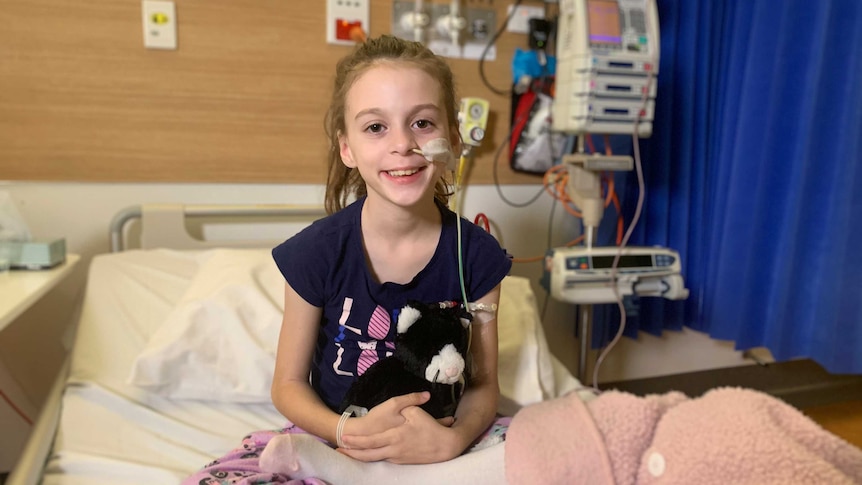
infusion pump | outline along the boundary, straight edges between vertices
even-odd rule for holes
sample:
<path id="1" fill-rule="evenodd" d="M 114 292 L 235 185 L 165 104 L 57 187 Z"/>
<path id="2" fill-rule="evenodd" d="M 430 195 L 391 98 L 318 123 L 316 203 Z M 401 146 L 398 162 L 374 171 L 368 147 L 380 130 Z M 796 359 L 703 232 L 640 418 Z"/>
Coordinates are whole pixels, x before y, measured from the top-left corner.
<path id="1" fill-rule="evenodd" d="M 574 134 L 588 133 L 609 134 L 633 134 L 636 120 L 638 136 L 645 137 L 651 136 L 659 58 L 659 33 L 656 0 L 560 0 L 560 12 L 557 36 L 557 61 L 554 104 L 552 114 L 554 130 Z"/>
<path id="2" fill-rule="evenodd" d="M 613 273 L 613 265 L 619 247 L 576 247 L 554 248 L 546 256 L 542 283 L 554 299 L 570 303 L 583 304 L 612 303 L 617 301 L 617 293 L 621 296 L 662 297 L 673 300 L 687 299 L 689 292 L 685 287 L 681 274 L 681 261 L 677 251 L 660 247 L 624 247 L 617 263 L 615 279 Z"/>

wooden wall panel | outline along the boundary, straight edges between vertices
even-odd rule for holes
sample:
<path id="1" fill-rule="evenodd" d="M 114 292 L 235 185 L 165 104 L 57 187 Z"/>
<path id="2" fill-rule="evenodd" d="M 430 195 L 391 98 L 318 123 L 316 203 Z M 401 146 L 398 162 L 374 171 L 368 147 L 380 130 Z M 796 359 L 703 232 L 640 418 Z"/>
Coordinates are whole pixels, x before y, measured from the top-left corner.
<path id="1" fill-rule="evenodd" d="M 91 0 L 82 3 L 63 0 L 0 0 L 0 137 L 0 180 L 115 181 L 148 182 L 244 182 L 323 183 L 325 170 L 323 121 L 335 62 L 350 49 L 325 43 L 325 0 L 269 0 L 242 2 L 227 0 L 176 0 L 178 21 L 178 51 L 147 50 L 143 47 L 140 0 Z M 489 91 L 479 79 L 477 61 L 451 60 L 461 95 L 486 97 L 492 104 L 491 143 L 484 144 L 470 173 L 470 183 L 492 183 L 493 149 L 507 137 L 510 100 Z M 498 44 L 497 61 L 486 62 L 486 73 L 498 89 L 509 84 L 513 47 L 525 44 L 525 35 L 503 34 Z M 372 0 L 372 36 L 390 31 L 391 0 Z M 499 169 L 502 183 L 531 183 L 539 179 L 509 171 L 505 155 Z M 498 23 L 504 19 L 506 3 L 499 0 L 466 0 L 467 4 L 491 5 L 498 10 Z"/>

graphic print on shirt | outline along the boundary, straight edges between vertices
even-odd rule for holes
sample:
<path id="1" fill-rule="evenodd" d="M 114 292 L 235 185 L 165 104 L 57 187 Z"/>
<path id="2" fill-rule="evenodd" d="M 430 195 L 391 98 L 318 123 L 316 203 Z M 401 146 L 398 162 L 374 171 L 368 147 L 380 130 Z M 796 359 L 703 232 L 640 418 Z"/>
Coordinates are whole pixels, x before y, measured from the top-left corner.
<path id="1" fill-rule="evenodd" d="M 353 300 L 352 298 L 346 297 L 343 304 L 342 313 L 339 319 L 339 335 L 336 337 L 335 342 L 336 347 L 338 347 L 336 360 L 333 363 L 333 370 L 337 375 L 350 376 L 354 375 L 352 372 L 340 370 L 344 349 L 341 344 L 345 337 L 345 330 L 349 330 L 360 336 L 361 334 L 361 330 L 347 326 L 346 323 L 349 317 L 352 306 Z"/>
<path id="2" fill-rule="evenodd" d="M 347 325 L 351 313 L 353 298 L 345 298 L 339 322 L 339 333 L 334 342 L 337 348 L 335 361 L 333 363 L 333 370 L 336 374 L 346 376 L 362 375 L 371 365 L 379 360 L 378 349 L 379 342 L 385 342 L 386 356 L 391 355 L 394 348 L 394 343 L 385 340 L 391 328 L 392 319 L 387 311 L 382 307 L 378 305 L 373 312 L 367 325 L 368 333 L 368 338 L 362 339 L 362 333 L 361 329 Z M 356 367 L 355 373 L 350 370 L 343 369 L 341 364 L 350 365 L 343 362 L 343 356 L 345 349 L 342 343 L 347 338 L 346 331 L 352 332 L 361 338 L 356 340 L 360 352 Z"/>

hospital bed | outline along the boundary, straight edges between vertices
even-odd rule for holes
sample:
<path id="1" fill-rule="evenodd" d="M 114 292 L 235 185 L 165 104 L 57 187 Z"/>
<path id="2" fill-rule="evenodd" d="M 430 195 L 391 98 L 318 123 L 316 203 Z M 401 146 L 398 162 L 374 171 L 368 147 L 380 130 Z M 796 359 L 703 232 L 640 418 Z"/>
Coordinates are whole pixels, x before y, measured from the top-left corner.
<path id="1" fill-rule="evenodd" d="M 248 220 L 256 223 L 282 217 L 286 224 L 301 227 L 324 214 L 319 207 L 287 206 L 216 206 L 149 205 L 125 209 L 111 223 L 112 252 L 95 256 L 90 263 L 82 310 L 73 347 L 35 426 L 19 463 L 7 481 L 7 485 L 49 484 L 174 484 L 231 449 L 250 431 L 279 428 L 286 422 L 270 403 L 269 393 L 281 308 L 283 280 L 271 260 L 270 248 L 279 241 L 204 241 L 190 235 L 188 227 L 197 219 Z M 503 282 L 499 314 L 501 413 L 509 415 L 526 405 L 559 396 L 579 387 L 578 381 L 550 354 L 528 280 L 510 275 Z"/>

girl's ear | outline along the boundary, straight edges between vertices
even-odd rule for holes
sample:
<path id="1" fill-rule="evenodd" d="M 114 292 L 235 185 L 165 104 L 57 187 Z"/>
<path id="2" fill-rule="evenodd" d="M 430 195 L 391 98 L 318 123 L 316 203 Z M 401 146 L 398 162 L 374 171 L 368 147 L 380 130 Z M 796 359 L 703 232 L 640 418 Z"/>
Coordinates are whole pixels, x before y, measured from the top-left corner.
<path id="1" fill-rule="evenodd" d="M 339 149 L 342 162 L 346 167 L 351 168 L 356 168 L 356 164 L 349 146 L 346 135 L 338 133 Z"/>

